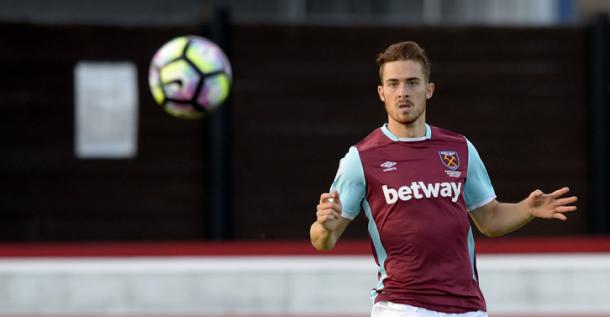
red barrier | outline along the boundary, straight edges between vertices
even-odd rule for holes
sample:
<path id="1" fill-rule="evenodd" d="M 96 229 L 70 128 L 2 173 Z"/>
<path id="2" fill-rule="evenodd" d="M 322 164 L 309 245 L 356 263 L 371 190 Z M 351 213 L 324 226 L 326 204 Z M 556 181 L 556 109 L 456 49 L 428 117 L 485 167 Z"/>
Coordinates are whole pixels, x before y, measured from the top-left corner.
<path id="1" fill-rule="evenodd" d="M 227 242 L 201 242 L 197 241 L 181 242 L 111 242 L 47 243 L 5 243 L 0 246 L 0 257 L 120 257 L 143 256 L 301 256 L 352 255 L 370 255 L 370 246 L 368 241 L 357 241 L 345 240 L 340 242 L 334 250 L 326 252 L 318 252 L 306 241 L 249 241 Z M 481 238 L 476 241 L 476 249 L 478 254 L 486 254 L 581 253 L 603 253 L 610 252 L 610 237 L 577 237 L 509 238 L 510 237 L 493 239 Z"/>

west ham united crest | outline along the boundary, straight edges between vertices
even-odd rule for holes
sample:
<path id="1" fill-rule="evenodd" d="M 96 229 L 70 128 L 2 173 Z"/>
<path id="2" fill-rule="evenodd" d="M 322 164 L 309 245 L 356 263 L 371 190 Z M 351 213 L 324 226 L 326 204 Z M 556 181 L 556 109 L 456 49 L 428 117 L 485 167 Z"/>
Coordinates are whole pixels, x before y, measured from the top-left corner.
<path id="1" fill-rule="evenodd" d="M 439 151 L 439 153 L 440 159 L 443 164 L 443 165 L 452 170 L 455 170 L 459 168 L 460 164 L 458 153 L 455 151 Z"/>

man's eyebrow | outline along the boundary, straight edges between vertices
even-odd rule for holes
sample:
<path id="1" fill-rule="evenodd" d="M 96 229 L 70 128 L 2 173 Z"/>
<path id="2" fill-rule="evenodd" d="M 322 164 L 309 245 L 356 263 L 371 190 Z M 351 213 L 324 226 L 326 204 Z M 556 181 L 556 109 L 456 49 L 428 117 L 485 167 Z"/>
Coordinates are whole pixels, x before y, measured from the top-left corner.
<path id="1" fill-rule="evenodd" d="M 404 79 L 406 81 L 422 80 L 420 79 L 422 78 L 417 77 L 409 77 Z M 402 79 L 394 78 L 388 78 L 387 80 L 386 78 L 386 82 L 395 81 L 399 81 Z"/>

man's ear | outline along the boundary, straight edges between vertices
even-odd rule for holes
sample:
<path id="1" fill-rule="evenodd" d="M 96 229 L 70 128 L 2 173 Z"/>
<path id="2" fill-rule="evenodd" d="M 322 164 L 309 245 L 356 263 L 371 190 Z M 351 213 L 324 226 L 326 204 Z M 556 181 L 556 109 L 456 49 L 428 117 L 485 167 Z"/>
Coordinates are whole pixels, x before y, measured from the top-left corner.
<path id="1" fill-rule="evenodd" d="M 378 93 L 379 97 L 382 102 L 385 102 L 385 98 L 383 88 L 381 85 L 378 85 Z"/>
<path id="2" fill-rule="evenodd" d="M 432 98 L 435 88 L 435 87 L 434 83 L 431 82 L 427 84 L 426 89 L 426 99 L 428 99 Z"/>

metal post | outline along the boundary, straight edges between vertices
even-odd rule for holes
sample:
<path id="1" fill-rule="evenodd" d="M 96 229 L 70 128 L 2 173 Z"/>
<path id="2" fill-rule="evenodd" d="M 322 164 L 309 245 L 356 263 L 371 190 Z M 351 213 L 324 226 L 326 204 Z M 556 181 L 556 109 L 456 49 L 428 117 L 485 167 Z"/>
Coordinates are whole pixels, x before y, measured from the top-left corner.
<path id="1" fill-rule="evenodd" d="M 208 184 L 208 212 L 206 222 L 206 238 L 210 240 L 224 240 L 232 238 L 233 207 L 231 195 L 233 185 L 232 160 L 232 138 L 232 101 L 230 96 L 208 119 Z M 221 47 L 229 59 L 231 59 L 231 47 L 230 18 L 229 11 L 223 8 L 215 11 L 209 29 L 209 38 Z"/>
<path id="2" fill-rule="evenodd" d="M 610 233 L 610 189 L 608 185 L 608 180 L 610 176 L 610 170 L 608 163 L 610 158 L 609 153 L 608 141 L 610 141 L 610 126 L 609 91 L 610 87 L 609 74 L 609 68 L 608 31 L 608 17 L 604 15 L 596 18 L 590 30 L 589 65 L 590 80 L 589 81 L 590 110 L 591 161 L 591 227 L 592 233 L 599 234 Z"/>

